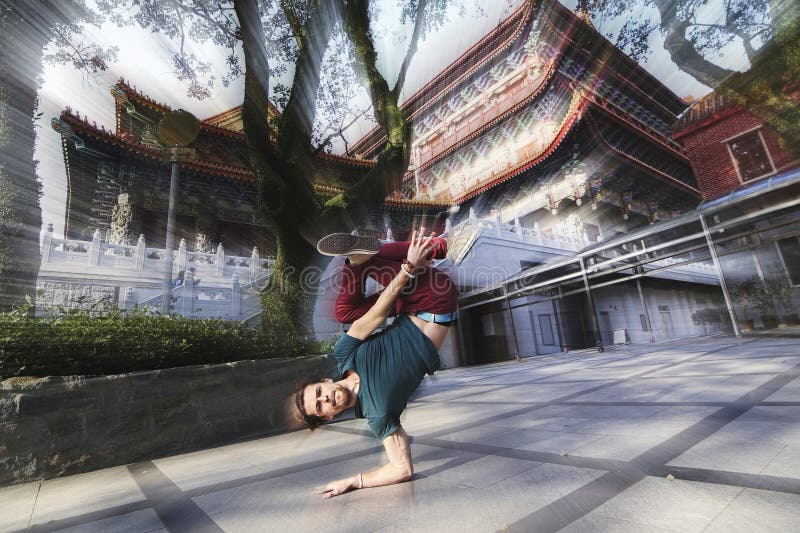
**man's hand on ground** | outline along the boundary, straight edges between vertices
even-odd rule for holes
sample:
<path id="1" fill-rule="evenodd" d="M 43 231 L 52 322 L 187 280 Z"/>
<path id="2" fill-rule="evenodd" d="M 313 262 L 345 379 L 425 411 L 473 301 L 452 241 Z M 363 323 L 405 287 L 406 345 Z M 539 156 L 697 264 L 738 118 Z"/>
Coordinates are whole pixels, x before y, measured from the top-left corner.
<path id="1" fill-rule="evenodd" d="M 328 499 L 337 496 L 354 489 L 358 488 L 358 477 L 351 477 L 329 483 L 324 489 L 315 491 L 316 494 L 323 494 L 323 499 Z"/>

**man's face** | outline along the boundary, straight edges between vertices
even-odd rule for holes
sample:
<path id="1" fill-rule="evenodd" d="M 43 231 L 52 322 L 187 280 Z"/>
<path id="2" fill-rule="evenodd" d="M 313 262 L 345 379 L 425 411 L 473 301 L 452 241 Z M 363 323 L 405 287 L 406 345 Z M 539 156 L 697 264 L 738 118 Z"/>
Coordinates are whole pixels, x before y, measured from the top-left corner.
<path id="1" fill-rule="evenodd" d="M 329 378 L 323 381 L 309 385 L 304 389 L 303 398 L 304 406 L 307 414 L 319 416 L 326 420 L 330 420 L 337 415 L 350 406 L 352 395 L 348 389 L 333 382 Z"/>

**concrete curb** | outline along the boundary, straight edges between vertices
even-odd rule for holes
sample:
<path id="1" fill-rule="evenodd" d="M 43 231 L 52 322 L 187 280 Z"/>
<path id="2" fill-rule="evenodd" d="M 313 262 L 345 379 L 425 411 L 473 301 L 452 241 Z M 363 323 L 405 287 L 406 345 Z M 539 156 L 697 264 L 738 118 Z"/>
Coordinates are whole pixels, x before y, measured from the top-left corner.
<path id="1" fill-rule="evenodd" d="M 0 485 L 69 475 L 216 446 L 252 436 L 286 432 L 300 427 L 293 416 L 291 395 L 296 385 L 305 380 L 335 375 L 335 361 L 325 355 L 287 359 L 248 360 L 217 365 L 204 365 L 104 376 L 65 376 L 38 378 L 14 377 L 0 383 Z"/>

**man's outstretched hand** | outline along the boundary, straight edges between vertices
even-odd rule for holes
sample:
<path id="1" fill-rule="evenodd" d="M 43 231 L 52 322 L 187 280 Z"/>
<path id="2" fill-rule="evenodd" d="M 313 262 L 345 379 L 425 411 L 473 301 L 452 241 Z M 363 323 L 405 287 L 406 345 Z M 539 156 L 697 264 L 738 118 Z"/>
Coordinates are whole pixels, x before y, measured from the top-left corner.
<path id="1" fill-rule="evenodd" d="M 315 494 L 322 494 L 324 499 L 329 499 L 331 498 L 352 490 L 358 488 L 358 477 L 351 477 L 329 483 L 324 489 L 314 491 Z"/>
<path id="2" fill-rule="evenodd" d="M 413 231 L 406 259 L 416 268 L 423 268 L 429 265 L 432 260 L 431 258 L 434 247 L 433 237 L 437 234 L 432 231 L 426 238 L 424 226 L 419 232 Z"/>

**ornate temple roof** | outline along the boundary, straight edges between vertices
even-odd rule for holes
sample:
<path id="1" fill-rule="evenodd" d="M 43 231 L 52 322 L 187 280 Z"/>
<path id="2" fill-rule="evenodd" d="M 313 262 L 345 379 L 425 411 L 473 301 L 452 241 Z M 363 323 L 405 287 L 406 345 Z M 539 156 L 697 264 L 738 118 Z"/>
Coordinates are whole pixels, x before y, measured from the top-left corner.
<path id="1" fill-rule="evenodd" d="M 120 79 L 111 91 L 116 103 L 116 132 L 109 131 L 68 108 L 53 123 L 53 128 L 67 138 L 77 134 L 137 156 L 159 161 L 163 160 L 163 149 L 157 137 L 155 129 L 160 117 L 173 110 L 168 106 L 142 93 L 124 79 Z M 184 165 L 188 169 L 238 181 L 253 181 L 254 177 L 246 162 L 235 154 L 243 149 L 244 134 L 241 125 L 241 105 L 200 121 L 200 134 L 194 144 L 197 152 L 197 159 Z M 316 157 L 315 168 L 317 172 L 316 179 L 320 185 L 346 186 L 365 170 L 375 165 L 374 161 L 322 153 Z M 271 116 L 279 117 L 279 111 L 270 103 Z M 69 161 L 65 154 L 69 175 Z"/>
<path id="2" fill-rule="evenodd" d="M 589 113 L 605 116 L 639 144 L 650 145 L 646 151 L 640 145 L 630 153 L 619 143 L 601 143 L 612 157 L 621 158 L 655 177 L 697 196 L 697 190 L 683 147 L 670 137 L 670 127 L 687 104 L 600 35 L 591 25 L 554 1 L 527 2 L 402 105 L 413 128 L 412 161 L 416 169 L 405 176 L 402 197 L 459 204 L 541 164 L 554 153 L 576 124 L 586 120 Z M 380 153 L 387 139 L 380 128 L 375 128 L 353 146 L 350 152 L 371 158 Z"/>

